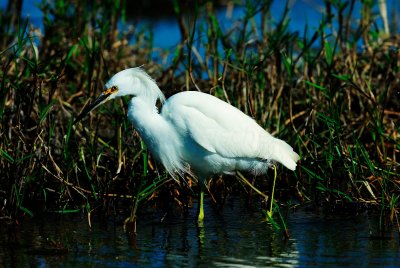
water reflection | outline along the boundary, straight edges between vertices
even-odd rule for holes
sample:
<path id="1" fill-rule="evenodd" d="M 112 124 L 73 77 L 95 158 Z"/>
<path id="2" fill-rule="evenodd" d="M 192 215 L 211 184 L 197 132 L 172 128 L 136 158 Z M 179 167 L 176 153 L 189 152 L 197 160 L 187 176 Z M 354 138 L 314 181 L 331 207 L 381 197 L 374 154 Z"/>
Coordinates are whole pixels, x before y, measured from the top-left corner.
<path id="1" fill-rule="evenodd" d="M 29 220 L 15 228 L 6 227 L 0 229 L 0 267 L 24 267 L 28 266 L 39 267 L 45 266 L 58 267 L 65 266 L 130 267 L 134 266 L 147 267 L 196 267 L 200 266 L 229 267 L 293 267 L 312 266 L 373 267 L 396 266 L 400 261 L 400 254 L 397 233 L 387 233 L 391 239 L 384 240 L 370 239 L 370 233 L 375 227 L 376 220 L 365 214 L 334 217 L 300 211 L 290 212 L 288 223 L 291 237 L 286 241 L 282 234 L 273 230 L 270 226 L 263 222 L 259 211 L 250 211 L 238 200 L 231 200 L 220 214 L 208 206 L 204 226 L 197 226 L 195 210 L 191 211 L 192 215 L 186 217 L 178 216 L 168 219 L 163 223 L 143 216 L 138 224 L 139 235 L 134 240 L 124 232 L 121 223 L 105 223 L 95 222 L 91 230 L 83 218 L 49 217 Z"/>

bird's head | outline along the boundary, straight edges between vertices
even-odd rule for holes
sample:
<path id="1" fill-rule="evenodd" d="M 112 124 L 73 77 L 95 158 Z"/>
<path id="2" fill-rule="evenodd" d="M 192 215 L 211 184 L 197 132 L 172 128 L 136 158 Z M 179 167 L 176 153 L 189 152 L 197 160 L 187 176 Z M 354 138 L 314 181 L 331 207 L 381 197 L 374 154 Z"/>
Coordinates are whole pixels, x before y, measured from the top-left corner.
<path id="1" fill-rule="evenodd" d="M 158 98 L 162 102 L 166 99 L 155 82 L 146 72 L 139 68 L 131 68 L 119 72 L 112 77 L 105 85 L 105 90 L 99 95 L 97 99 L 83 109 L 83 110 L 75 120 L 74 124 L 82 119 L 90 112 L 104 103 L 115 98 L 124 96 L 128 95 L 132 95 L 138 97 L 142 97 L 147 99 L 151 102 L 156 102 Z"/>

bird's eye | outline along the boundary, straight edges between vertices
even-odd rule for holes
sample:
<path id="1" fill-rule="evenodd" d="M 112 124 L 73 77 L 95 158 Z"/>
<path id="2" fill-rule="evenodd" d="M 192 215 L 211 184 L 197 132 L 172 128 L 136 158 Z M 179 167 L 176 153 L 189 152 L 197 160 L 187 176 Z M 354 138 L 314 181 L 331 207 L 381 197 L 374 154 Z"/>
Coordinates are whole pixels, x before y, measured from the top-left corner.
<path id="1" fill-rule="evenodd" d="M 105 95 L 109 95 L 115 93 L 117 90 L 118 92 L 118 87 L 116 86 L 112 86 L 112 87 L 107 89 L 103 92 Z"/>

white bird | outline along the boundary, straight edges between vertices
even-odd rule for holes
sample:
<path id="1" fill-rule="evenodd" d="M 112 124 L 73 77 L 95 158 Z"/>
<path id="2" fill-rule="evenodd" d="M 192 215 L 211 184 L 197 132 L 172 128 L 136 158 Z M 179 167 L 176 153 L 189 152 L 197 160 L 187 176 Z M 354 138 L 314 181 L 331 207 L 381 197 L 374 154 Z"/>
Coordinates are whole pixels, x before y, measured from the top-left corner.
<path id="1" fill-rule="evenodd" d="M 177 93 L 165 101 L 165 97 L 155 82 L 146 72 L 139 68 L 131 68 L 118 72 L 107 82 L 105 91 L 92 103 L 85 108 L 77 118 L 74 123 L 80 120 L 91 111 L 108 100 L 128 95 L 133 96 L 128 106 L 128 118 L 146 144 L 151 154 L 162 163 L 168 173 L 174 176 L 188 173 L 198 179 L 200 192 L 198 221 L 202 221 L 204 217 L 203 203 L 205 182 L 212 174 L 232 174 L 236 171 L 249 171 L 256 175 L 265 174 L 274 161 L 279 162 L 291 170 L 295 170 L 299 157 L 287 143 L 270 135 L 251 118 L 235 107 L 211 95 L 195 91 L 188 91 Z M 156 106 L 157 101 L 161 101 L 162 107 L 160 114 Z"/>

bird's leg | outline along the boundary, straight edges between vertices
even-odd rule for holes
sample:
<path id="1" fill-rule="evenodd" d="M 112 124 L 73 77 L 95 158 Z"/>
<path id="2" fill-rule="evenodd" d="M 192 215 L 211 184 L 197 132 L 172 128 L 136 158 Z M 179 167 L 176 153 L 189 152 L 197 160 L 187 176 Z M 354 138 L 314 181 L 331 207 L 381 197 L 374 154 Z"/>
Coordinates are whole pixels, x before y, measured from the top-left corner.
<path id="1" fill-rule="evenodd" d="M 202 186 L 198 187 L 200 188 L 199 200 L 198 207 L 198 222 L 202 222 L 204 218 L 204 191 Z"/>
<path id="2" fill-rule="evenodd" d="M 201 188 L 200 192 L 199 201 L 199 209 L 198 218 L 198 222 L 202 222 L 204 218 L 204 205 L 203 207 L 204 199 L 204 192 Z"/>
<path id="3" fill-rule="evenodd" d="M 270 211 L 268 213 L 269 217 L 272 217 L 273 208 L 274 196 L 275 186 L 277 174 L 276 166 L 274 165 L 273 164 L 274 172 L 274 178 L 272 192 L 271 196 Z"/>

